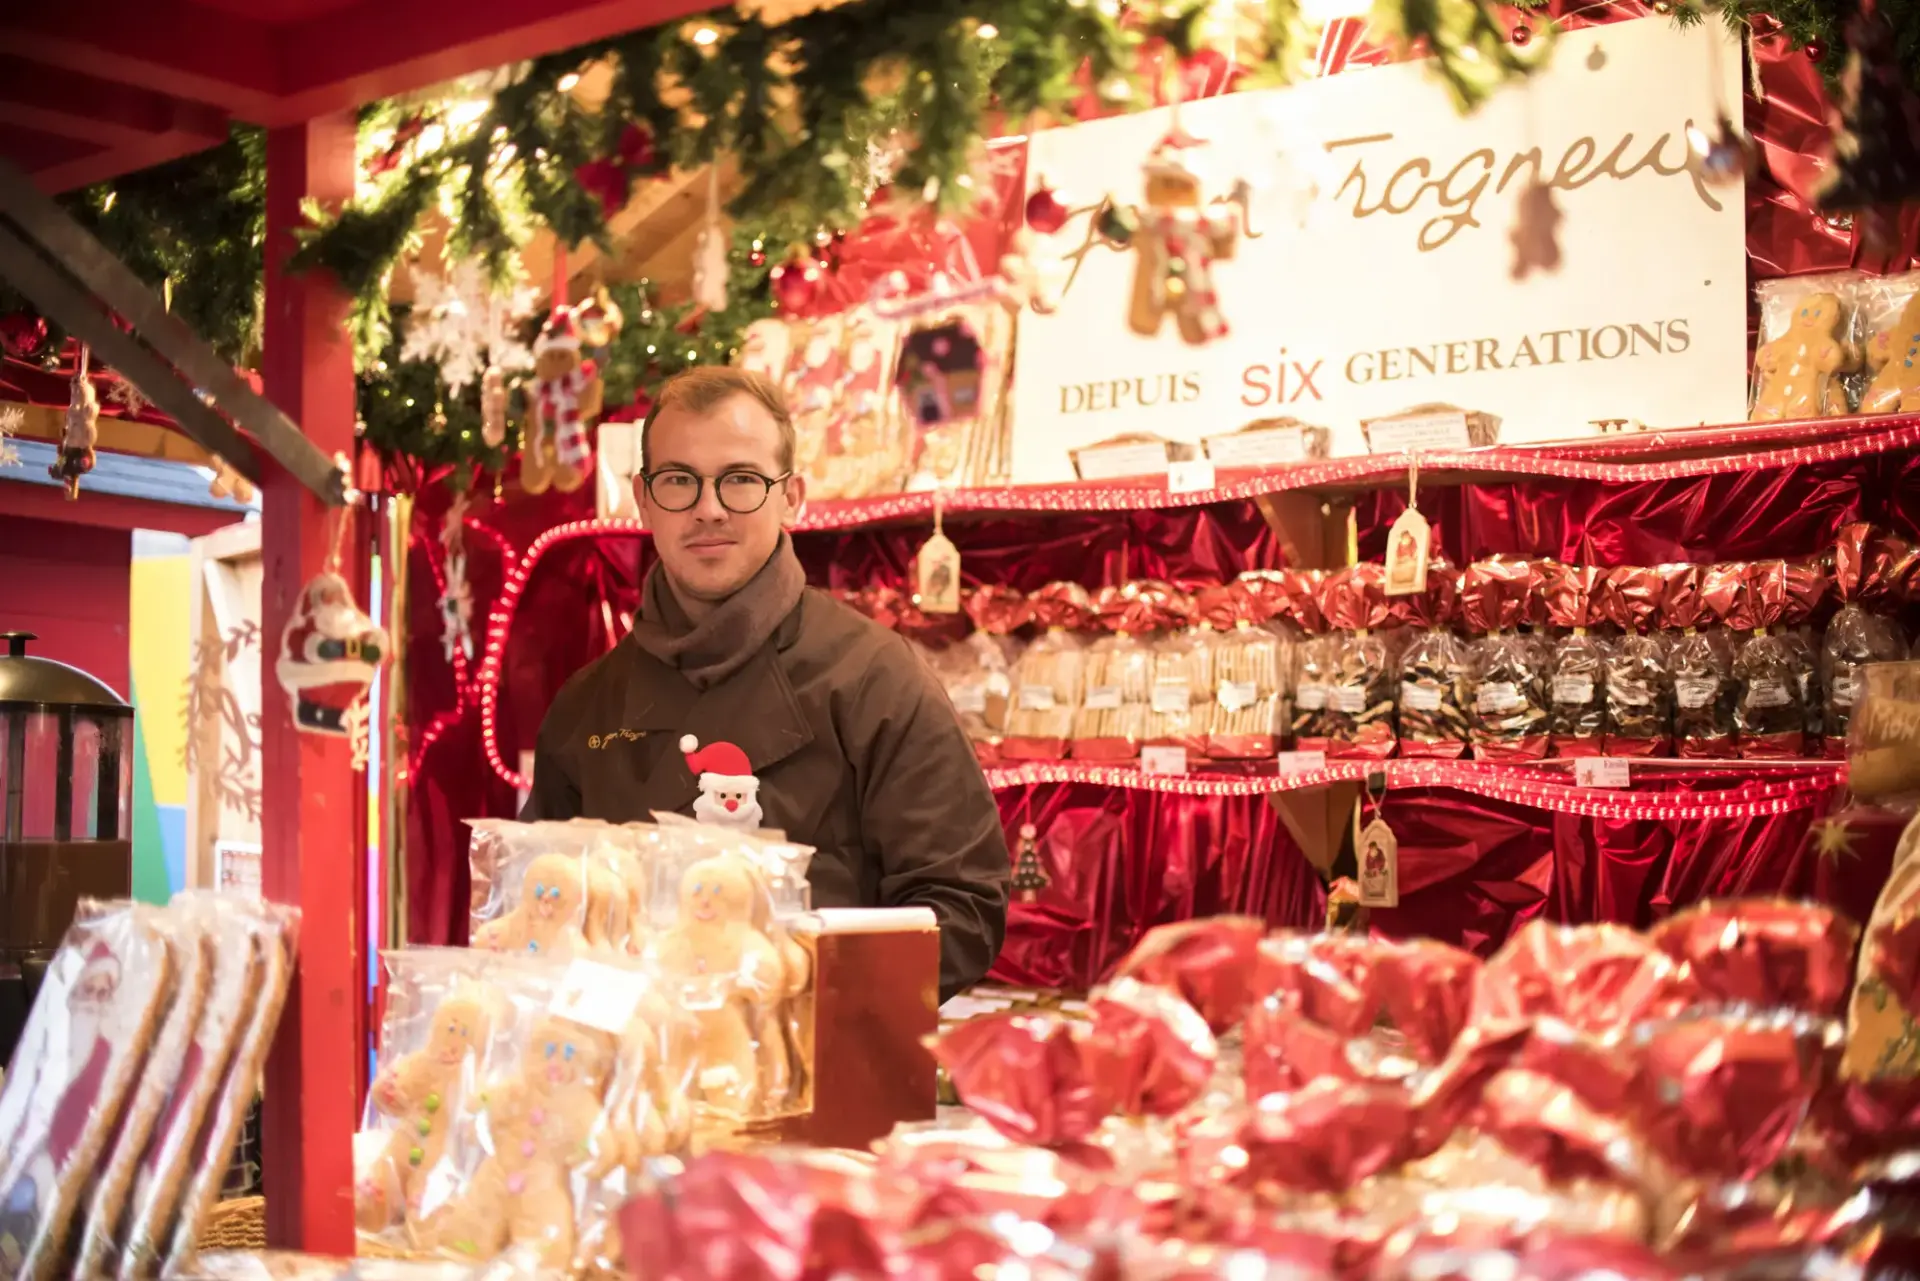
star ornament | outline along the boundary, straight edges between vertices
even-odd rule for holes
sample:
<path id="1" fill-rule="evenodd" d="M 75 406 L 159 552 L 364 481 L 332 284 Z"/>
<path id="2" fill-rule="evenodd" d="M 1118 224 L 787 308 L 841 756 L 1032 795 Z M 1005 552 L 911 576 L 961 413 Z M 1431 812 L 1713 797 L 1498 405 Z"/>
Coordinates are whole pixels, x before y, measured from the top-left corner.
<path id="1" fill-rule="evenodd" d="M 1815 853 L 1824 863 L 1837 864 L 1844 859 L 1856 858 L 1858 852 L 1854 847 L 1855 833 L 1843 819 L 1829 817 L 1816 820 L 1810 832 L 1811 842 Z"/>

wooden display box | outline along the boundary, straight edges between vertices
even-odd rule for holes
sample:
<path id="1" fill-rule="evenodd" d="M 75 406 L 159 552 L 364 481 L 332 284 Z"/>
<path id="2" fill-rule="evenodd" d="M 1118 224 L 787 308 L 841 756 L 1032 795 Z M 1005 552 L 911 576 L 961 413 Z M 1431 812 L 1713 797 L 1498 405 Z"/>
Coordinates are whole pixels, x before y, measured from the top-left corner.
<path id="1" fill-rule="evenodd" d="M 773 1143 L 863 1149 L 901 1124 L 936 1119 L 937 1068 L 927 1042 L 938 1027 L 939 929 L 930 908 L 822 909 L 794 929 L 815 960 L 810 1036 L 803 1030 L 802 1043 L 810 1042 L 811 1111 L 697 1136 L 696 1146 L 725 1148 Z"/>

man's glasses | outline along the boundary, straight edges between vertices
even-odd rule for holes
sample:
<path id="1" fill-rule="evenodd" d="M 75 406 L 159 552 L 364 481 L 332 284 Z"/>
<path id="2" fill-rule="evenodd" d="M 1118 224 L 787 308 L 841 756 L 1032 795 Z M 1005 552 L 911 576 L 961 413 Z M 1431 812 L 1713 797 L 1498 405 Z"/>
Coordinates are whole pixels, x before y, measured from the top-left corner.
<path id="1" fill-rule="evenodd" d="M 791 471 L 772 478 L 749 470 L 732 470 L 710 479 L 721 506 L 735 514 L 751 514 L 763 508 L 773 487 L 791 479 Z M 679 513 L 689 510 L 697 504 L 709 479 L 691 470 L 680 468 L 665 468 L 645 474 L 645 485 L 652 503 L 664 511 Z"/>

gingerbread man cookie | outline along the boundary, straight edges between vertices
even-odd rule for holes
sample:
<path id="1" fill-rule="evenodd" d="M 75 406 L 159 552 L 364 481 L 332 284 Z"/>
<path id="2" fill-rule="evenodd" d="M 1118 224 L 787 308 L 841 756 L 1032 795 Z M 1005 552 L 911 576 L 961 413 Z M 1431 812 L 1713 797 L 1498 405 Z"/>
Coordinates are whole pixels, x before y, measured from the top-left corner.
<path id="1" fill-rule="evenodd" d="M 435 1008 L 426 1046 L 384 1067 L 369 1092 L 374 1109 L 398 1123 L 374 1169 L 356 1191 L 357 1216 L 363 1229 L 377 1231 L 390 1225 L 398 1208 L 412 1224 L 419 1214 L 421 1188 L 445 1152 L 454 1114 L 453 1102 L 467 1066 L 486 1043 L 492 1023 L 492 1003 L 480 989 L 470 986 L 455 990 Z"/>
<path id="2" fill-rule="evenodd" d="M 433 1224 L 429 1234 L 438 1247 L 467 1257 L 489 1259 L 511 1245 L 533 1245 L 547 1267 L 566 1267 L 573 1259 L 576 1225 L 570 1177 L 575 1167 L 594 1164 L 592 1140 L 601 1124 L 604 1094 L 616 1060 L 611 1037 L 563 1018 L 547 1014 L 534 1026 L 515 1075 L 489 1089 L 482 1104 L 493 1149 L 477 1169 L 471 1184 Z"/>
<path id="3" fill-rule="evenodd" d="M 1920 410 L 1920 291 L 1906 302 L 1896 322 L 1873 337 L 1867 348 L 1867 364 L 1876 374 L 1860 403 L 1859 412 L 1863 414 L 1885 414 Z"/>
<path id="4" fill-rule="evenodd" d="M 661 961 L 670 976 L 712 989 L 698 1010 L 697 1061 L 700 1065 L 696 1094 L 741 1116 L 752 1115 L 764 1096 L 760 1052 L 756 1044 L 756 1010 L 784 997 L 789 981 L 786 962 L 769 936 L 754 925 L 760 885 L 752 866 L 736 855 L 720 854 L 693 863 L 680 878 L 678 922 L 661 939 Z M 769 1023 L 768 1035 L 777 1035 Z"/>
<path id="5" fill-rule="evenodd" d="M 587 892 L 585 870 L 581 858 L 560 854 L 545 854 L 532 860 L 525 871 L 521 899 L 505 916 L 482 927 L 472 938 L 473 947 L 491 951 L 531 953 L 547 959 L 568 960 L 588 947 L 583 928 Z"/>
<path id="6" fill-rule="evenodd" d="M 1848 345 L 1840 336 L 1843 314 L 1839 298 L 1831 292 L 1808 294 L 1792 312 L 1786 331 L 1760 346 L 1754 359 L 1759 385 L 1750 420 L 1799 419 L 1847 413 L 1844 395 L 1831 386 L 1834 376 L 1851 365 Z"/>

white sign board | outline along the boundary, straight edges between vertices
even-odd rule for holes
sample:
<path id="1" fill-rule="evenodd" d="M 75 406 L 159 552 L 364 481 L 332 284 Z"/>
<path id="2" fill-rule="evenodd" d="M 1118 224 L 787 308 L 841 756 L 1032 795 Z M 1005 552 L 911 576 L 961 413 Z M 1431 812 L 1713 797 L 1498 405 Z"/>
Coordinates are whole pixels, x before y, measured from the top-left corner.
<path id="1" fill-rule="evenodd" d="M 1720 23 L 1683 30 L 1655 16 L 1563 35 L 1543 73 L 1462 117 L 1420 62 L 1353 71 L 1283 89 L 1231 95 L 1186 105 L 1179 124 L 1198 138 L 1216 211 L 1228 211 L 1235 179 L 1248 180 L 1244 230 L 1231 260 L 1214 264 L 1215 287 L 1230 333 L 1208 344 L 1188 345 L 1168 315 L 1157 337 L 1138 336 L 1128 324 L 1137 254 L 1100 242 L 1085 211 L 1050 241 L 1074 269 L 1057 310 L 1023 315 L 1018 335 L 1013 480 L 1032 484 L 1072 479 L 1068 451 L 1128 431 L 1189 441 L 1283 414 L 1332 429 L 1335 454 L 1365 452 L 1359 421 L 1438 401 L 1499 415 L 1503 444 L 1586 435 L 1590 419 L 1621 418 L 1668 426 L 1744 419 L 1746 379 L 1745 201 L 1742 186 L 1705 187 L 1688 168 L 1687 125 L 1711 128 L 1717 102 L 1738 101 L 1740 53 Z M 1166 109 L 1036 133 L 1027 170 L 1088 208 L 1107 192 L 1125 203 L 1141 199 L 1140 164 L 1170 127 Z M 1562 261 L 1556 272 L 1513 280 L 1513 228 L 1521 194 L 1538 175 L 1559 206 Z"/>

